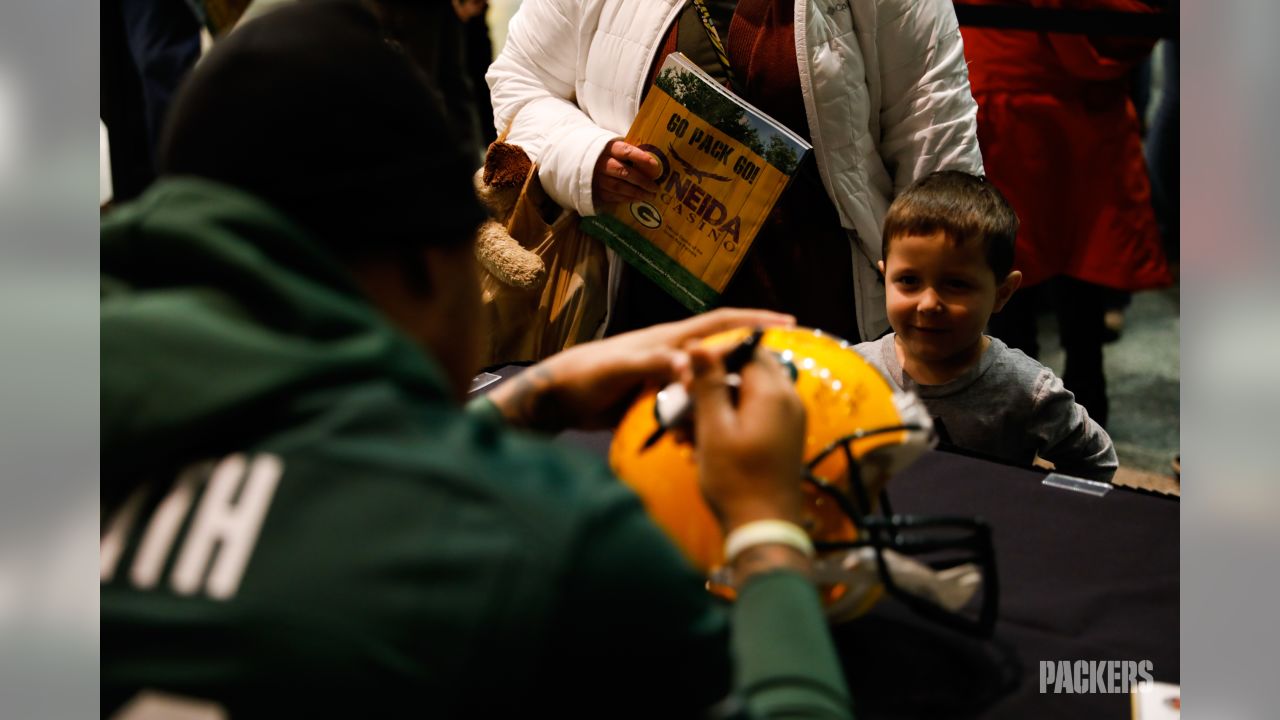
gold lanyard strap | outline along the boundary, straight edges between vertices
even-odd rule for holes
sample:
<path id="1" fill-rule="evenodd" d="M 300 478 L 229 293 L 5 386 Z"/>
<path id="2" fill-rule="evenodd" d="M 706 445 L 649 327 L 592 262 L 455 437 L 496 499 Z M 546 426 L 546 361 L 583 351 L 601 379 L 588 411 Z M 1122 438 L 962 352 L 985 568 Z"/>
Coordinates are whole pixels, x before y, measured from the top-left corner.
<path id="1" fill-rule="evenodd" d="M 710 42 L 717 59 L 721 66 L 731 90 L 735 83 L 732 68 L 726 51 L 704 0 L 691 0 L 693 6 Z"/>

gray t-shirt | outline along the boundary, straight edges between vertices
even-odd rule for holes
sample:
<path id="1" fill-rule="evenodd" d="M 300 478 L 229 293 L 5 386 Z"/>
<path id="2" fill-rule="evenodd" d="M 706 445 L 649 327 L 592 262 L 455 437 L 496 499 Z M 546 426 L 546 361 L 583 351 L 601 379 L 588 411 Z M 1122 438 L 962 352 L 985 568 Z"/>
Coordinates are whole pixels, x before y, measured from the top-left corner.
<path id="1" fill-rule="evenodd" d="M 945 429 L 943 437 L 956 446 L 1020 464 L 1030 465 L 1035 455 L 1054 463 L 1059 472 L 1083 478 L 1110 481 L 1119 464 L 1110 437 L 1087 413 L 1053 372 L 1019 350 L 1010 348 L 998 338 L 990 338 L 990 345 L 976 365 L 956 379 L 941 385 L 920 385 L 907 375 L 898 362 L 893 332 L 878 340 L 859 344 L 854 348 L 901 390 L 913 392 L 921 398 L 931 414 Z"/>

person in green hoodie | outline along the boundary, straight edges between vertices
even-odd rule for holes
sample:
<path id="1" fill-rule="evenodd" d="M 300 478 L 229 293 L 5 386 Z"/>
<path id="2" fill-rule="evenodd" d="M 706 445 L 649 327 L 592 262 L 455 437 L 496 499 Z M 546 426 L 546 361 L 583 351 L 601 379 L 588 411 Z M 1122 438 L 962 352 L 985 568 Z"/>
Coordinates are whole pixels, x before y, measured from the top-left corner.
<path id="1" fill-rule="evenodd" d="M 325 0 L 281 9 L 243 26 L 204 58 L 176 99 L 161 145 L 162 179 L 135 202 L 119 208 L 102 222 L 101 373 L 101 697 L 104 717 L 268 717 L 390 716 L 472 717 L 850 717 L 850 699 L 809 572 L 811 555 L 788 533 L 759 531 L 799 522 L 803 410 L 786 373 L 766 352 L 744 367 L 735 403 L 719 351 L 690 347 L 691 341 L 732 326 L 788 324 L 791 318 L 761 311 L 725 310 L 571 349 L 538 365 L 463 409 L 482 327 L 471 237 L 483 214 L 471 191 L 469 159 L 453 137 L 430 81 L 384 38 L 374 18 L 353 1 Z M 676 378 L 693 389 L 703 489 L 727 532 L 757 528 L 732 561 L 739 586 L 735 604 L 721 605 L 602 460 L 553 443 L 547 434 L 566 427 L 608 427 L 641 386 Z"/>

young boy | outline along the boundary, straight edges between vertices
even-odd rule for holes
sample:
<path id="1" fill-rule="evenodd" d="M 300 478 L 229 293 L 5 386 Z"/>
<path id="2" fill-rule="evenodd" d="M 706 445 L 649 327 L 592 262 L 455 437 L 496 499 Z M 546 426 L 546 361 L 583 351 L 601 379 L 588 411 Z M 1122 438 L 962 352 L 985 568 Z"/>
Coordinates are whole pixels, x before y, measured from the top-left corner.
<path id="1" fill-rule="evenodd" d="M 856 349 L 899 387 L 921 397 L 937 421 L 941 438 L 954 445 L 1019 464 L 1030 464 L 1037 453 L 1064 474 L 1109 481 L 1118 465 L 1111 439 L 1048 368 L 983 332 L 991 315 L 1005 305 L 1021 282 L 1021 272 L 1012 269 L 1015 239 L 1020 221 L 999 191 L 984 179 L 958 171 L 941 171 L 920 179 L 896 198 L 886 214 L 880 269 L 886 283 L 888 319 L 894 331 L 876 341 L 859 344 Z"/>

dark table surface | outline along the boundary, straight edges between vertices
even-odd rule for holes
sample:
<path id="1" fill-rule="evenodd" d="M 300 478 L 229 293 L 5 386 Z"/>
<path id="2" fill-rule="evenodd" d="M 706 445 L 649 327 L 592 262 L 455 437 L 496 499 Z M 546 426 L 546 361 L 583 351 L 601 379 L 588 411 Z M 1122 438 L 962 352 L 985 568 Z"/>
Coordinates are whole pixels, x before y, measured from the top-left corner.
<path id="1" fill-rule="evenodd" d="M 864 707 L 863 717 L 936 717 L 952 715 L 997 718 L 1131 718 L 1127 694 L 1040 694 L 1041 661 L 1112 660 L 1150 661 L 1154 680 L 1179 684 L 1179 502 L 1175 499 L 1116 488 L 1101 498 L 1041 484 L 1045 473 L 934 451 L 892 481 L 890 494 L 897 512 L 980 515 L 991 524 L 1001 585 L 999 621 L 993 639 L 981 642 L 928 626 L 883 602 L 874 616 L 838 629 L 836 635 L 854 695 Z M 865 656 L 877 646 L 891 646 L 882 664 Z"/>
<path id="2" fill-rule="evenodd" d="M 891 600 L 882 601 L 870 615 L 836 628 L 834 632 L 860 718 L 969 717 L 998 718 L 1130 718 L 1130 702 L 1127 694 L 1040 694 L 1041 661 L 1148 660 L 1154 680 L 1179 684 L 1179 502 L 1175 499 L 1116 487 L 1101 497 L 1043 485 L 1044 473 L 950 453 L 932 451 L 891 481 L 889 494 L 895 511 L 906 514 L 979 515 L 991 524 L 1001 585 L 999 622 L 992 639 L 973 639 L 918 619 Z M 610 434 L 567 432 L 557 441 L 606 453 Z M 520 368 L 504 369 L 497 374 L 509 376 Z"/>

